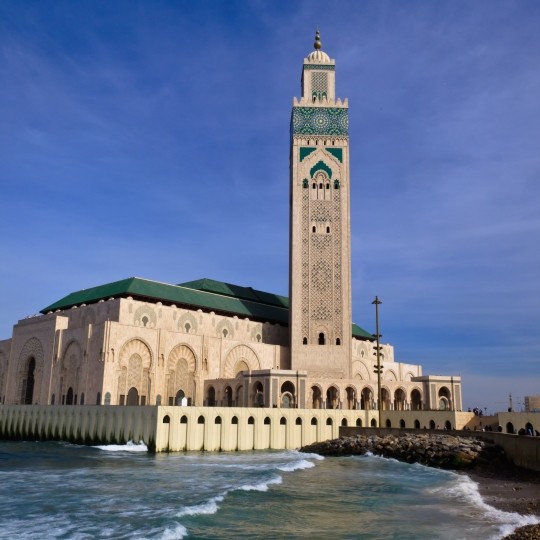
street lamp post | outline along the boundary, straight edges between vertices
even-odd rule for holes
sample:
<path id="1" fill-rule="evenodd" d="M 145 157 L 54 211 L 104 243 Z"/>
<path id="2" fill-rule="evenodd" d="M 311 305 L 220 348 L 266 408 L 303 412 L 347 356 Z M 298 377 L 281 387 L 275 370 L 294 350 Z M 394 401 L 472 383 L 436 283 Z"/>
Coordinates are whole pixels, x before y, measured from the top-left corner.
<path id="1" fill-rule="evenodd" d="M 374 371 L 377 375 L 378 397 L 378 423 L 379 427 L 383 427 L 382 424 L 382 397 L 381 378 L 382 370 L 380 362 L 380 352 L 381 348 L 380 343 L 380 339 L 382 336 L 379 332 L 379 324 L 378 307 L 382 302 L 378 299 L 377 295 L 372 303 L 375 307 L 376 313 L 376 333 L 374 337 L 376 337 L 376 341 L 375 352 L 377 362 L 374 367 Z"/>

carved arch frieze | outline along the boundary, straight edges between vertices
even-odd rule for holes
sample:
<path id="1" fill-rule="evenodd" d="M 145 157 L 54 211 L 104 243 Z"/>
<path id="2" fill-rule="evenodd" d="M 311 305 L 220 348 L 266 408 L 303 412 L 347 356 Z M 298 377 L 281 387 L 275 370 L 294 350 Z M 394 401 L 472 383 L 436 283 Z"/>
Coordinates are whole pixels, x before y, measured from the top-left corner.
<path id="1" fill-rule="evenodd" d="M 238 345 L 229 352 L 226 358 L 224 365 L 223 374 L 224 378 L 234 378 L 237 376 L 236 367 L 243 367 L 241 363 L 243 361 L 250 371 L 252 371 L 260 369 L 260 362 L 258 357 L 253 350 L 245 345 Z"/>

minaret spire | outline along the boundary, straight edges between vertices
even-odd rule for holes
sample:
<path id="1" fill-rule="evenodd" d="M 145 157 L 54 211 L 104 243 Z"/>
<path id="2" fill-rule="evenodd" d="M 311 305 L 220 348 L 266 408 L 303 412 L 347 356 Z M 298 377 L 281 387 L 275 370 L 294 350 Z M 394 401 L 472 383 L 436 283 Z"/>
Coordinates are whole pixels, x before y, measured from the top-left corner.
<path id="1" fill-rule="evenodd" d="M 320 33 L 318 29 L 318 27 L 315 34 L 315 41 L 314 46 L 315 50 L 320 50 L 322 47 L 322 43 L 320 37 Z"/>

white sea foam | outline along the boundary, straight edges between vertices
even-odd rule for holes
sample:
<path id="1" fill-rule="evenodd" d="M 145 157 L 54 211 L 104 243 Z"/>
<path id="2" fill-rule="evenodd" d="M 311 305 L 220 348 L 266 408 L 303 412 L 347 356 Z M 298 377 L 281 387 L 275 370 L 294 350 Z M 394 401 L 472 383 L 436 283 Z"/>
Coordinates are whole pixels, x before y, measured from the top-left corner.
<path id="1" fill-rule="evenodd" d="M 210 499 L 206 502 L 197 505 L 191 506 L 187 506 L 181 509 L 178 514 L 175 515 L 178 517 L 198 515 L 210 515 L 215 513 L 218 511 L 219 507 L 218 503 L 222 502 L 224 499 L 224 495 L 220 495 Z"/>
<path id="2" fill-rule="evenodd" d="M 159 538 L 162 540 L 180 540 L 184 538 L 188 534 L 188 530 L 181 524 L 177 524 L 174 527 L 165 529 Z M 153 534 L 152 537 L 156 537 Z"/>
<path id="3" fill-rule="evenodd" d="M 467 476 L 454 473 L 455 477 L 450 484 L 429 490 L 427 492 L 442 494 L 447 497 L 461 501 L 465 500 L 482 512 L 488 522 L 499 524 L 499 534 L 494 538 L 502 538 L 510 533 L 517 528 L 522 526 L 540 523 L 540 519 L 536 516 L 532 515 L 523 515 L 513 512 L 503 511 L 487 504 L 482 498 L 478 488 L 478 484 Z"/>
<path id="4" fill-rule="evenodd" d="M 93 447 L 104 451 L 115 452 L 146 452 L 149 450 L 142 440 L 139 444 L 131 442 L 133 441 L 128 441 L 128 443 L 124 445 L 103 445 L 95 446 Z"/>
<path id="5" fill-rule="evenodd" d="M 325 457 L 321 455 L 313 453 L 305 453 L 295 452 L 298 454 L 308 459 L 313 459 L 321 461 L 325 459 Z"/>
<path id="6" fill-rule="evenodd" d="M 278 466 L 277 469 L 284 472 L 292 472 L 296 470 L 311 468 L 315 467 L 315 464 L 310 461 L 306 460 L 302 460 L 300 461 L 294 462 L 283 465 Z"/>
<path id="7" fill-rule="evenodd" d="M 282 484 L 282 479 L 279 475 L 269 480 L 256 484 L 250 485 L 252 484 L 247 484 L 239 487 L 238 489 L 244 491 L 255 491 L 266 492 L 270 485 L 277 484 Z"/>

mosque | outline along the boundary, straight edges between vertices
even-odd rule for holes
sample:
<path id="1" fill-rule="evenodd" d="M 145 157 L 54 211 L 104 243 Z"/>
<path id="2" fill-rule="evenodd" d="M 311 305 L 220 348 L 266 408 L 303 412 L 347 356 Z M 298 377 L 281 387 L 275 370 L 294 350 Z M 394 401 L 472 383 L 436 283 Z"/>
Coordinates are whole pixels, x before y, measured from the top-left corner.
<path id="1" fill-rule="evenodd" d="M 323 51 L 318 31 L 313 50 L 303 61 L 301 97 L 293 101 L 290 134 L 290 194 L 289 297 L 204 278 L 175 285 L 134 277 L 74 292 L 42 309 L 39 316 L 23 319 L 14 326 L 12 337 L 0 342 L 0 403 L 7 405 L 25 404 L 48 405 L 157 405 L 369 410 L 378 409 L 378 386 L 374 368 L 374 336 L 351 321 L 350 186 L 348 120 L 348 100 L 335 98 L 335 61 Z M 421 365 L 396 362 L 392 345 L 380 345 L 382 409 L 387 411 L 462 410 L 461 377 L 423 375 Z"/>

